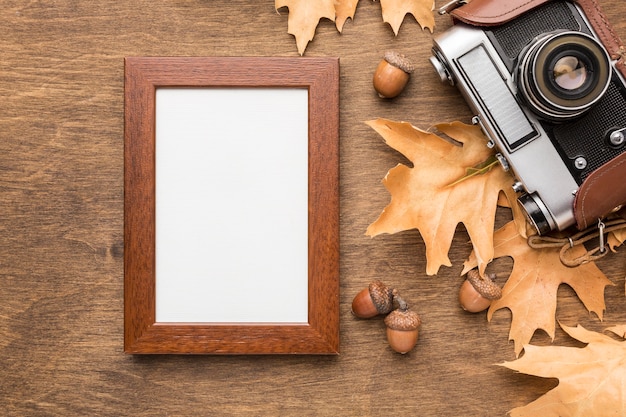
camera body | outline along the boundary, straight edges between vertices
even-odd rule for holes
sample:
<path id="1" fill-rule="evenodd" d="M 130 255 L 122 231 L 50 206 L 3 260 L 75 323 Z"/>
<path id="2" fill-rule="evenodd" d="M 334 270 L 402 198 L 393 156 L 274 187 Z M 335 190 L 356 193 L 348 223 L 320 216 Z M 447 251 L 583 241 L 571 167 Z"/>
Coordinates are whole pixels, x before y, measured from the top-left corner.
<path id="1" fill-rule="evenodd" d="M 626 151 L 626 82 L 579 6 L 566 0 L 553 0 L 524 13 L 505 23 L 487 27 L 480 27 L 459 23 L 435 38 L 431 62 L 443 81 L 456 85 L 475 114 L 473 122 L 479 124 L 489 140 L 488 145 L 497 148 L 497 156 L 504 168 L 512 171 L 518 181 L 512 187 L 521 194 L 518 200 L 539 234 L 566 229 L 576 223 L 574 199 L 585 179 Z M 626 194 L 617 200 L 626 201 Z"/>

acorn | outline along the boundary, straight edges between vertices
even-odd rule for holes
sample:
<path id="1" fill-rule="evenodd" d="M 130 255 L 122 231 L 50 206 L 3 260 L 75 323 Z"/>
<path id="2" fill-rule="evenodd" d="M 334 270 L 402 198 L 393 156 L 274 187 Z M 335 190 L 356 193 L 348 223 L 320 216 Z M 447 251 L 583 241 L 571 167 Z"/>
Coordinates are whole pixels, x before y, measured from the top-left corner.
<path id="1" fill-rule="evenodd" d="M 410 60 L 405 57 L 404 55 L 394 51 L 389 51 L 384 54 L 384 58 L 378 65 L 374 73 L 373 82 L 374 89 L 376 90 L 381 98 L 393 98 L 399 95 L 403 90 L 407 84 L 410 78 L 410 74 L 414 71 L 414 67 Z"/>
<path id="2" fill-rule="evenodd" d="M 384 320 L 386 326 L 387 340 L 391 348 L 398 353 L 405 354 L 414 348 L 417 342 L 419 333 L 418 330 L 421 323 L 421 320 L 418 314 L 408 308 L 405 303 L 400 303 L 401 307 L 393 311 Z"/>
<path id="3" fill-rule="evenodd" d="M 360 318 L 371 318 L 381 314 L 388 314 L 393 308 L 393 296 L 394 290 L 378 280 L 376 280 L 369 284 L 368 288 L 362 290 L 354 297 L 352 304 L 352 311 L 354 315 Z"/>
<path id="4" fill-rule="evenodd" d="M 473 269 L 467 272 L 467 278 L 461 286 L 459 290 L 459 301 L 462 308 L 466 311 L 474 313 L 483 311 L 489 307 L 493 301 L 502 297 L 502 290 L 495 282 L 495 274 L 490 274 L 486 277 L 481 277 L 477 269 Z"/>

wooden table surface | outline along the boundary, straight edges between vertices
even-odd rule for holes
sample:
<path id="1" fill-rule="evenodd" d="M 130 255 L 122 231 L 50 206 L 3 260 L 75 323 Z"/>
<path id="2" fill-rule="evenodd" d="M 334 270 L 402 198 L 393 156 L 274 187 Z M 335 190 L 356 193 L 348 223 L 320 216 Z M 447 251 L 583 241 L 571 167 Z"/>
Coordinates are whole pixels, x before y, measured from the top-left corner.
<path id="1" fill-rule="evenodd" d="M 0 11 L 3 33 L 0 37 L 0 234 L 0 409 L 8 416 L 373 416 L 394 415 L 425 416 L 504 416 L 508 410 L 528 403 L 555 386 L 557 381 L 519 374 L 493 364 L 515 359 L 513 344 L 507 340 L 510 321 L 508 309 L 497 312 L 489 324 L 485 314 L 469 315 L 459 308 L 456 301 L 462 263 L 471 250 L 465 230 L 459 226 L 450 255 L 453 266 L 431 277 L 425 275 L 424 245 L 417 231 L 368 238 L 364 232 L 390 200 L 381 182 L 388 169 L 405 160 L 362 122 L 379 117 L 408 121 L 423 128 L 440 121 L 469 120 L 470 112 L 456 89 L 440 84 L 428 61 L 432 37 L 407 16 L 397 38 L 381 19 L 380 3 L 361 0 L 355 17 L 339 35 L 331 21 L 323 20 L 305 56 L 339 56 L 341 64 L 341 354 L 337 356 L 135 356 L 123 354 L 123 76 L 124 56 L 298 56 L 294 39 L 287 32 L 287 13 L 276 14 L 272 0 L 256 1 L 163 0 L 19 1 L 1 0 Z M 422 316 L 423 322 L 418 348 L 404 356 L 392 352 L 386 343 L 382 320 L 365 321 L 353 319 L 349 306 L 354 295 L 374 279 L 381 279 L 398 288 Z M 569 326 L 579 323 L 595 331 L 626 321 L 624 286 L 626 259 L 623 249 L 598 264 L 616 285 L 606 289 L 607 310 L 603 322 L 586 310 L 567 286 L 559 289 L 558 319 Z M 418 67 L 406 91 L 394 101 L 381 101 L 371 87 L 372 73 L 383 53 L 392 48 L 412 57 Z M 626 39 L 625 5 L 619 0 L 600 1 L 621 37 Z M 554 344 L 580 346 L 559 329 Z M 436 34 L 449 26 L 448 17 L 436 16 Z M 549 337 L 539 330 L 532 343 L 551 344 Z M 498 216 L 500 224 L 506 220 L 505 211 Z"/>

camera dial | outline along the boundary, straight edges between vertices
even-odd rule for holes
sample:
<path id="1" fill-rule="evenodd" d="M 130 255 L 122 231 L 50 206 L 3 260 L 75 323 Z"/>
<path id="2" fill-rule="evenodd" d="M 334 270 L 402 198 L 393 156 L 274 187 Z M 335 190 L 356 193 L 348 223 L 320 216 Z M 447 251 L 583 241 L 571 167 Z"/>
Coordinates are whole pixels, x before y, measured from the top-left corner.
<path id="1" fill-rule="evenodd" d="M 592 37 L 579 32 L 562 31 L 545 34 L 536 39 L 520 53 L 516 75 L 519 92 L 534 112 L 539 116 L 553 121 L 566 120 L 579 116 L 601 99 L 610 84 L 611 74 L 610 58 L 602 45 Z"/>
<path id="2" fill-rule="evenodd" d="M 446 63 L 440 52 L 433 48 L 433 54 L 429 59 L 431 64 L 440 78 L 440 81 L 445 83 L 446 82 L 451 85 L 455 85 L 454 79 L 450 73 Z"/>
<path id="3" fill-rule="evenodd" d="M 557 227 L 546 206 L 536 193 L 524 193 L 518 198 L 518 202 L 522 209 L 524 214 L 540 235 L 544 235 Z"/>

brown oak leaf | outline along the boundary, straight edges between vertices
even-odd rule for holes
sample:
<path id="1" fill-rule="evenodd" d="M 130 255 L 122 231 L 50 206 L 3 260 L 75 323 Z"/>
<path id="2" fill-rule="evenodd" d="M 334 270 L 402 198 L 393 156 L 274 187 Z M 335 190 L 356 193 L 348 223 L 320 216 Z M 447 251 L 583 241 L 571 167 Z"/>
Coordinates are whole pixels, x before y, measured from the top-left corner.
<path id="1" fill-rule="evenodd" d="M 559 382 L 558 386 L 525 406 L 516 408 L 510 411 L 511 417 L 525 417 L 529 416 L 554 417 L 626 416 L 626 401 L 624 391 L 626 384 L 626 341 L 613 339 L 609 336 L 587 330 L 581 326 L 571 327 L 560 325 L 573 338 L 587 344 L 584 348 L 553 346 L 542 347 L 529 345 L 524 346 L 524 355 L 519 359 L 500 365 L 516 371 L 545 378 L 558 378 Z M 615 333 L 624 338 L 623 334 Z"/>
<path id="2" fill-rule="evenodd" d="M 338 31 L 342 32 L 344 24 L 348 18 L 353 20 L 359 0 L 275 0 L 275 10 L 285 7 L 289 8 L 288 33 L 294 35 L 299 53 L 303 55 L 308 44 L 314 37 L 317 26 L 323 17 L 334 21 Z M 434 0 L 381 0 L 381 5 L 383 21 L 390 24 L 396 36 L 407 13 L 413 15 L 422 28 L 427 28 L 432 32 L 435 24 L 433 12 Z"/>
<path id="3" fill-rule="evenodd" d="M 621 228 L 623 229 L 616 230 L 609 233 L 607 239 L 607 244 L 612 252 L 617 252 L 617 248 L 621 246 L 626 240 L 626 228 Z M 626 282 L 625 284 L 625 294 L 626 292 Z"/>
<path id="4" fill-rule="evenodd" d="M 435 25 L 434 16 L 432 12 L 434 5 L 434 0 L 380 0 L 382 12 L 383 21 L 391 25 L 395 35 L 397 35 L 406 14 L 412 14 L 423 29 L 427 28 L 432 32 Z"/>
<path id="5" fill-rule="evenodd" d="M 613 252 L 626 241 L 626 228 L 618 230 L 609 233 L 607 240 L 607 244 Z"/>
<path id="6" fill-rule="evenodd" d="M 621 324 L 623 325 L 619 325 L 611 327 L 606 329 L 608 331 L 610 331 L 622 338 L 626 338 L 626 324 Z"/>
<path id="7" fill-rule="evenodd" d="M 604 221 L 607 225 L 607 229 L 611 231 L 607 234 L 607 240 L 606 242 L 611 251 L 616 252 L 616 249 L 623 244 L 626 239 L 626 208 L 622 208 L 622 209 L 608 216 Z"/>
<path id="8" fill-rule="evenodd" d="M 335 2 L 336 16 L 336 27 L 339 32 L 342 32 L 344 23 L 349 18 L 353 20 L 356 9 L 359 0 L 338 0 Z"/>
<path id="9" fill-rule="evenodd" d="M 365 122 L 385 139 L 387 144 L 407 157 L 414 164 L 413 168 L 400 164 L 390 170 L 382 181 L 391 195 L 391 201 L 376 221 L 368 227 L 366 234 L 372 237 L 384 233 L 391 234 L 410 229 L 418 229 L 424 240 L 426 248 L 427 274 L 434 276 L 442 265 L 451 266 L 448 254 L 457 224 L 463 223 L 468 233 L 482 272 L 493 256 L 493 235 L 495 216 L 499 195 L 502 189 L 511 201 L 516 198 L 511 186 L 513 178 L 498 165 L 479 175 L 474 175 L 473 167 L 479 167 L 492 156 L 493 151 L 486 146 L 486 139 L 479 127 L 456 122 L 435 125 L 437 130 L 457 142 L 446 140 L 436 134 L 421 130 L 406 122 L 396 122 L 384 118 Z"/>
<path id="10" fill-rule="evenodd" d="M 322 18 L 326 18 L 335 21 L 335 0 L 275 0 L 275 7 L 277 10 L 283 7 L 289 8 L 288 27 L 288 33 L 295 36 L 298 51 L 302 56 L 308 44 L 314 37 L 316 28 Z"/>
<path id="11" fill-rule="evenodd" d="M 510 222 L 494 233 L 494 258 L 510 256 L 514 259 L 513 269 L 502 290 L 502 298 L 493 301 L 488 311 L 487 318 L 491 320 L 495 311 L 504 308 L 511 309 L 512 317 L 509 339 L 514 341 L 516 354 L 519 355 L 523 348 L 530 340 L 537 329 L 541 329 L 554 339 L 558 287 L 562 284 L 567 284 L 574 290 L 588 311 L 594 312 L 601 320 L 605 309 L 604 292 L 605 287 L 613 284 L 592 261 L 574 268 L 563 266 L 559 256 L 559 248 L 534 249 L 529 246 L 526 239 L 520 235 L 516 226 Z M 575 258 L 587 252 L 581 244 L 570 249 L 570 257 Z M 475 255 L 471 254 L 465 264 L 464 273 L 478 265 Z"/>

